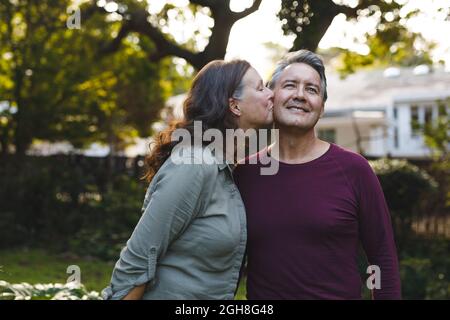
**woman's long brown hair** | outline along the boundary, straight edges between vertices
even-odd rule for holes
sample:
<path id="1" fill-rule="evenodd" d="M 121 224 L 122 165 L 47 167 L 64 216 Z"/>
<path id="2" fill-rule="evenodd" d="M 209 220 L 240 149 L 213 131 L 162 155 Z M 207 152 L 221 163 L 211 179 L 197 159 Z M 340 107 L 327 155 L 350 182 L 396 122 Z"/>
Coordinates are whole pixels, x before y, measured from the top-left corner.
<path id="1" fill-rule="evenodd" d="M 149 155 L 145 158 L 145 162 L 147 170 L 143 178 L 150 182 L 164 162 L 168 159 L 171 154 L 172 150 L 180 141 L 172 141 L 172 133 L 177 129 L 187 129 L 193 137 L 194 121 L 201 121 L 203 129 L 203 131 L 213 128 L 220 130 L 225 137 L 225 129 L 237 129 L 237 120 L 229 109 L 229 100 L 231 97 L 238 98 L 242 91 L 242 80 L 246 72 L 251 66 L 246 60 L 235 60 L 228 62 L 221 60 L 216 60 L 209 63 L 201 69 L 194 79 L 183 105 L 184 119 L 173 123 L 166 129 L 158 134 L 153 142 L 154 145 Z"/>

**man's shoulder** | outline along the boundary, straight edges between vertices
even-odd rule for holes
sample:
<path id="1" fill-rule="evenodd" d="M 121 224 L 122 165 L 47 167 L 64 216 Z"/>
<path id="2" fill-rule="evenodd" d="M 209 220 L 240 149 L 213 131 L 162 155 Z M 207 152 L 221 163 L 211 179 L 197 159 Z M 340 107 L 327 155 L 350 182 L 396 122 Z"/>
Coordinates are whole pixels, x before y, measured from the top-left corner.
<path id="1" fill-rule="evenodd" d="M 341 146 L 332 143 L 333 152 L 332 153 L 332 158 L 338 165 L 344 169 L 352 171 L 359 170 L 367 170 L 370 166 L 368 160 L 358 153 Z"/>

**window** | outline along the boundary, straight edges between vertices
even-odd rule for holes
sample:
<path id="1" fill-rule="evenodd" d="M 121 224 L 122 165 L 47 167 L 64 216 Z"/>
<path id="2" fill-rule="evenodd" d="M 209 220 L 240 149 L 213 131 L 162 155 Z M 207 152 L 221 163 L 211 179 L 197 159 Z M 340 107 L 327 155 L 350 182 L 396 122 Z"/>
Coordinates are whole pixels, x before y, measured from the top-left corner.
<path id="1" fill-rule="evenodd" d="M 394 129 L 394 146 L 397 150 L 399 147 L 399 138 L 398 129 L 396 126 Z"/>
<path id="2" fill-rule="evenodd" d="M 336 143 L 336 130 L 334 129 L 319 129 L 318 131 L 318 135 L 319 139 L 332 143 Z"/>
<path id="3" fill-rule="evenodd" d="M 426 106 L 425 109 L 425 125 L 427 126 L 431 126 L 433 119 L 433 108 L 430 106 Z"/>
<path id="4" fill-rule="evenodd" d="M 411 128 L 412 136 L 415 137 L 419 135 L 420 122 L 419 121 L 419 110 L 418 106 L 414 105 L 412 106 L 411 107 Z"/>

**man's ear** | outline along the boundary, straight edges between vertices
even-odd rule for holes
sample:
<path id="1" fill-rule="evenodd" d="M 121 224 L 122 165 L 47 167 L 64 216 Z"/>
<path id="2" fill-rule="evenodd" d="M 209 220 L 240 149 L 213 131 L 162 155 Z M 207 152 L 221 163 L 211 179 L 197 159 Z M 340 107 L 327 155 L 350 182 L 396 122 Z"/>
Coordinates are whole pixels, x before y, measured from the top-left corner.
<path id="1" fill-rule="evenodd" d="M 321 110 L 319 118 L 322 118 L 324 114 L 324 105 L 323 103 Z"/>
<path id="2" fill-rule="evenodd" d="M 241 116 L 241 111 L 237 103 L 236 99 L 232 98 L 229 98 L 229 108 L 232 113 L 237 116 Z"/>

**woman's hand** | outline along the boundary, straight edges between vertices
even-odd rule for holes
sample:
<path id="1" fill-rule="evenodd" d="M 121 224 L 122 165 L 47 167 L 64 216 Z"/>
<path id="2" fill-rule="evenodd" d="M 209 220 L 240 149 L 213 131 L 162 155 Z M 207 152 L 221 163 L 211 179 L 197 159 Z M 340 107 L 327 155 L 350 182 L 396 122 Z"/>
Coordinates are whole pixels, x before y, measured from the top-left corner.
<path id="1" fill-rule="evenodd" d="M 122 299 L 124 300 L 141 300 L 143 295 L 144 295 L 146 284 L 142 284 L 142 285 L 135 287 Z"/>

